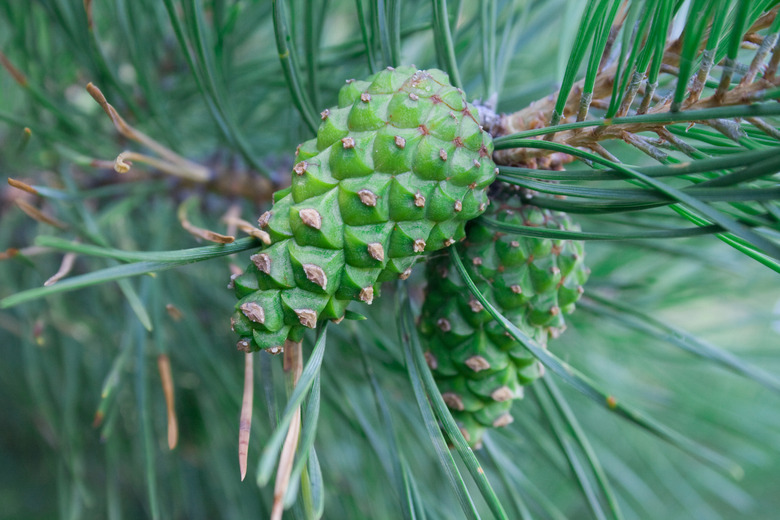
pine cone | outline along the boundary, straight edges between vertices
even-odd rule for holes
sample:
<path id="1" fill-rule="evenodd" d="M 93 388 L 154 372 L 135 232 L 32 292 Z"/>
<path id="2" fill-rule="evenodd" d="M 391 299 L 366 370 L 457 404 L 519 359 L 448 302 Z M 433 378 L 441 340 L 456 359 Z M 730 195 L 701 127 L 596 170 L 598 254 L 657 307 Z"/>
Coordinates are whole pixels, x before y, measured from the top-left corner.
<path id="1" fill-rule="evenodd" d="M 468 296 L 469 291 L 452 262 L 448 252 L 428 262 L 427 271 L 428 286 L 418 329 L 429 345 L 426 357 L 443 397 L 471 446 L 478 446 L 486 428 L 505 426 L 514 420 L 509 413 L 513 400 L 523 397 L 523 387 L 541 376 L 543 368 L 526 348 L 517 342 L 498 324 L 475 298 Z M 471 278 L 487 300 L 524 333 L 545 348 L 549 336 L 556 337 L 565 329 L 563 314 L 572 312 L 589 273 L 583 262 L 584 256 L 582 242 L 533 238 L 497 232 L 478 220 L 469 226 L 467 240 L 457 246 Z M 552 212 L 511 200 L 503 203 L 494 202 L 487 215 L 496 220 L 512 224 L 568 230 L 578 229 L 565 214 Z"/>
<path id="2" fill-rule="evenodd" d="M 231 321 L 233 330 L 241 336 L 237 348 L 247 351 L 279 348 L 286 339 L 299 340 L 306 328 L 314 328 L 320 320 L 341 320 L 351 299 L 371 304 L 382 281 L 408 277 L 415 262 L 424 254 L 449 246 L 465 236 L 464 225 L 488 207 L 487 189 L 498 173 L 492 159 L 492 139 L 479 125 L 476 109 L 467 102 L 462 91 L 450 85 L 446 74 L 437 70 L 420 71 L 410 67 L 383 70 L 364 81 L 349 80 L 339 93 L 339 106 L 324 110 L 317 137 L 298 146 L 291 187 L 275 194 L 273 208 L 261 216 L 258 223 L 271 236 L 271 244 L 251 257 L 252 262 L 244 274 L 233 280 L 239 301 Z"/>

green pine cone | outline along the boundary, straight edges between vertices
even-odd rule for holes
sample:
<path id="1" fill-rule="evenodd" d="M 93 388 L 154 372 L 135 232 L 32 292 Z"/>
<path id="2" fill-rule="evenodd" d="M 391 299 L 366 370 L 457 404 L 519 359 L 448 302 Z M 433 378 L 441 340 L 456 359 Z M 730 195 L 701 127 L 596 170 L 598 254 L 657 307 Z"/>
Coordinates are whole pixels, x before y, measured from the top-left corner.
<path id="1" fill-rule="evenodd" d="M 447 253 L 429 261 L 427 271 L 428 288 L 419 323 L 420 332 L 427 342 L 426 358 L 445 401 L 469 444 L 478 447 L 486 428 L 509 425 L 513 420 L 510 411 L 513 400 L 523 397 L 523 387 L 542 375 L 543 368 L 526 348 L 509 336 L 476 299 L 467 296 L 469 291 Z M 456 246 L 471 278 L 488 301 L 522 331 L 545 348 L 549 336 L 556 337 L 565 329 L 563 314 L 572 312 L 589 273 L 583 262 L 584 255 L 582 242 L 533 238 L 497 232 L 476 220 L 469 228 L 466 241 Z M 552 212 L 511 200 L 506 202 L 495 201 L 487 213 L 490 218 L 511 224 L 569 230 L 578 229 L 565 214 Z"/>
<path id="2" fill-rule="evenodd" d="M 247 351 L 280 347 L 286 339 L 300 340 L 306 328 L 314 328 L 320 320 L 341 320 L 350 300 L 371 303 L 382 281 L 407 278 L 419 256 L 448 246 L 465 236 L 464 224 L 482 213 L 488 205 L 487 188 L 498 174 L 492 159 L 492 138 L 480 127 L 476 109 L 467 102 L 462 91 L 450 85 L 447 76 L 439 70 L 420 71 L 410 67 L 383 70 L 364 81 L 349 80 L 339 93 L 337 106 L 323 111 L 317 137 L 298 146 L 290 188 L 274 194 L 274 207 L 259 218 L 260 227 L 270 235 L 270 244 L 252 257 L 247 271 L 233 281 L 239 301 L 231 320 L 233 330 L 241 336 L 237 348 Z"/>

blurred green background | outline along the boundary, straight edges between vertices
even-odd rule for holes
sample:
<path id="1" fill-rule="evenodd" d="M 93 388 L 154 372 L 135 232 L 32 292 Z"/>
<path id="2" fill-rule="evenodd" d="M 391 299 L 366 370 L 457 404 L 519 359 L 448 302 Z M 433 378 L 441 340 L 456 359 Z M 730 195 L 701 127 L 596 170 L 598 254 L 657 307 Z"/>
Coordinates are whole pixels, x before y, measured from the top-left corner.
<path id="1" fill-rule="evenodd" d="M 39 245 L 41 236 L 55 236 L 130 251 L 178 250 L 204 245 L 182 229 L 177 213 L 184 208 L 193 224 L 224 233 L 223 215 L 233 207 L 250 222 L 268 207 L 271 191 L 286 184 L 296 145 L 314 135 L 297 108 L 276 46 L 272 2 L 213 0 L 9 1 L 0 2 L 0 172 L 40 188 L 40 197 L 3 185 L 0 219 L 0 299 L 40 286 L 60 268 L 63 252 Z M 243 366 L 228 319 L 235 301 L 227 286 L 231 265 L 244 266 L 248 252 L 189 266 L 45 297 L 0 312 L 0 518 L 267 518 L 273 489 L 257 487 L 252 478 L 262 449 L 286 403 L 280 358 L 257 354 L 255 408 L 247 480 L 240 483 L 236 455 Z M 712 344 L 771 375 L 780 372 L 780 286 L 776 273 L 710 236 L 696 238 L 587 243 L 587 258 L 593 272 L 579 310 L 567 319 L 568 331 L 549 348 L 620 401 L 693 440 L 687 452 L 618 417 L 559 380 L 557 385 L 601 462 L 625 518 L 716 519 L 775 518 L 780 507 L 780 396 L 775 388 L 715 365 L 712 351 L 697 357 L 678 346 Z M 333 105 L 344 79 L 364 77 L 393 58 L 422 67 L 442 66 L 440 24 L 434 11 L 447 4 L 460 77 L 471 100 L 498 93 L 498 111 L 512 112 L 555 92 L 562 82 L 583 11 L 612 8 L 607 1 L 372 2 L 330 1 L 284 3 L 301 88 L 316 110 Z M 388 285 L 373 307 L 353 306 L 369 319 L 331 326 L 321 376 L 321 407 L 315 444 L 324 482 L 324 518 L 465 518 L 417 406 L 398 334 L 407 287 Z M 477 456 L 510 518 L 615 518 L 591 472 L 579 479 L 573 465 L 589 466 L 570 432 L 556 430 L 535 384 L 513 412 L 515 424 L 490 433 Z M 94 82 L 127 122 L 167 148 L 209 169 L 210 182 L 191 183 L 138 163 L 122 177 L 110 168 L 118 153 L 129 149 L 153 156 L 153 151 L 119 134 L 84 86 Z M 180 436 L 176 450 L 167 450 L 166 408 L 157 365 L 159 355 L 170 356 Z M 725 147 L 723 154 L 777 145 L 749 139 L 736 145 L 721 137 L 693 142 L 703 152 Z M 78 255 L 71 276 L 92 272 L 118 264 L 110 259 Z M 484 519 L 492 516 L 461 460 L 457 459 L 467 489 Z M 63 222 L 63 229 L 33 220 L 20 210 L 20 199 Z M 650 159 L 619 142 L 607 147 L 629 164 L 650 163 Z M 412 308 L 419 309 L 424 269 L 418 268 L 410 282 Z M 609 221 L 586 215 L 577 218 L 585 230 L 615 229 Z M 707 449 L 728 459 L 724 468 L 689 455 Z M 489 81 L 482 61 L 491 34 L 494 77 Z M 667 2 L 683 24 L 691 2 Z M 492 11 L 487 35 L 481 28 L 485 8 Z M 288 515 L 305 519 L 300 499 Z M 754 2 L 755 9 L 771 10 L 776 2 Z M 307 358 L 315 341 L 313 335 L 303 343 Z M 736 13 L 738 2 L 724 2 L 722 7 Z"/>

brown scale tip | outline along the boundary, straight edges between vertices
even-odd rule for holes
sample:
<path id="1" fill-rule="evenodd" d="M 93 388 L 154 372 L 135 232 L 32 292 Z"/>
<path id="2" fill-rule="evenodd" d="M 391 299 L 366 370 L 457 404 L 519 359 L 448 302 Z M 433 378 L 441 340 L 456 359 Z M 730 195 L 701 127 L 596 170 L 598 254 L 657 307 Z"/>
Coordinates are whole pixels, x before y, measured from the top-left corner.
<path id="1" fill-rule="evenodd" d="M 455 243 L 455 240 L 451 237 L 444 241 L 445 248 L 446 247 L 448 247 Z"/>
<path id="2" fill-rule="evenodd" d="M 480 257 L 475 257 L 472 261 L 473 265 L 476 266 L 481 266 L 483 262 L 482 258 Z"/>
<path id="3" fill-rule="evenodd" d="M 310 309 L 294 309 L 295 312 L 301 324 L 302 325 L 309 328 L 316 328 L 317 314 L 314 310 Z"/>
<path id="4" fill-rule="evenodd" d="M 473 190 L 474 189 L 477 187 L 477 183 L 476 182 L 472 182 L 472 183 L 468 185 L 469 188 Z"/>
<path id="5" fill-rule="evenodd" d="M 251 352 L 251 344 L 250 340 L 243 338 L 236 343 L 237 350 L 249 353 Z"/>
<path id="6" fill-rule="evenodd" d="M 491 394 L 491 397 L 494 401 L 501 402 L 507 401 L 513 398 L 513 394 L 510 388 L 506 386 L 501 386 L 493 391 Z"/>
<path id="7" fill-rule="evenodd" d="M 380 262 L 384 260 L 385 255 L 383 247 L 381 243 L 375 243 L 369 243 L 367 246 L 368 251 L 370 256 L 376 260 Z"/>
<path id="8" fill-rule="evenodd" d="M 316 229 L 321 229 L 322 222 L 322 218 L 318 211 L 311 208 L 301 209 L 299 214 L 302 221 L 306 226 Z"/>
<path id="9" fill-rule="evenodd" d="M 465 408 L 462 398 L 454 392 L 446 392 L 442 394 L 442 398 L 448 407 L 453 410 L 459 411 L 463 411 Z"/>
<path id="10" fill-rule="evenodd" d="M 314 264 L 303 264 L 303 269 L 306 276 L 308 280 L 324 289 L 326 288 L 327 282 L 327 276 L 322 268 Z"/>
<path id="11" fill-rule="evenodd" d="M 479 208 L 480 213 L 485 211 L 487 207 L 487 203 L 483 202 L 484 203 L 480 203 Z"/>
<path id="12" fill-rule="evenodd" d="M 298 175 L 303 175 L 306 171 L 308 164 L 306 161 L 302 161 L 298 163 L 293 167 L 293 171 Z"/>
<path id="13" fill-rule="evenodd" d="M 360 97 L 362 102 L 367 103 L 371 101 L 371 95 L 367 92 L 363 92 Z"/>
<path id="14" fill-rule="evenodd" d="M 513 422 L 514 422 L 514 418 L 508 413 L 504 413 L 493 422 L 492 425 L 497 428 L 507 426 Z"/>
<path id="15" fill-rule="evenodd" d="M 522 289 L 520 285 L 515 284 L 515 285 L 510 286 L 510 290 L 511 289 L 513 293 L 518 294 L 522 294 Z"/>
<path id="16" fill-rule="evenodd" d="M 440 159 L 443 161 L 447 161 L 448 157 L 447 153 L 444 149 L 440 149 L 439 154 Z"/>
<path id="17" fill-rule="evenodd" d="M 483 144 L 482 144 L 479 150 L 479 153 L 480 157 L 486 157 L 488 156 L 488 152 L 487 147 Z"/>
<path id="18" fill-rule="evenodd" d="M 413 251 L 416 253 L 420 253 L 424 251 L 426 246 L 426 244 L 425 240 L 421 239 L 415 239 L 413 245 Z"/>
<path id="19" fill-rule="evenodd" d="M 264 309 L 258 304 L 254 302 L 246 302 L 240 306 L 240 309 L 245 316 L 251 321 L 258 323 L 263 324 L 265 320 Z"/>
<path id="20" fill-rule="evenodd" d="M 270 274 L 271 264 L 271 260 L 270 256 L 266 253 L 261 253 L 250 256 L 250 260 L 254 263 L 258 270 L 266 274 Z"/>
<path id="21" fill-rule="evenodd" d="M 412 272 L 412 269 L 413 268 L 409 267 L 403 271 L 399 276 L 399 277 L 401 280 L 405 280 L 409 278 Z"/>
<path id="22" fill-rule="evenodd" d="M 353 149 L 355 145 L 355 142 L 353 138 L 348 136 L 348 137 L 343 138 L 341 139 L 342 145 L 344 149 Z"/>
<path id="23" fill-rule="evenodd" d="M 437 325 L 443 332 L 447 332 L 451 331 L 451 325 L 449 321 L 445 318 L 442 317 L 437 320 Z"/>
<path id="24" fill-rule="evenodd" d="M 462 138 L 459 136 L 458 136 L 454 138 L 453 142 L 456 147 L 456 148 L 460 148 L 464 146 L 464 144 Z"/>
<path id="25" fill-rule="evenodd" d="M 367 206 L 372 207 L 376 206 L 377 200 L 377 196 L 371 191 L 367 189 L 362 189 L 358 191 L 358 195 L 362 203 Z"/>
<path id="26" fill-rule="evenodd" d="M 272 215 L 271 211 L 266 211 L 259 217 L 257 221 L 259 226 L 262 228 L 264 228 L 268 226 L 270 219 Z"/>
<path id="27" fill-rule="evenodd" d="M 283 346 L 280 345 L 269 347 L 263 350 L 266 352 L 270 354 L 275 355 L 282 353 L 284 350 Z"/>
<path id="28" fill-rule="evenodd" d="M 414 205 L 421 208 L 425 206 L 426 198 L 421 194 L 422 193 L 418 190 L 414 196 Z"/>
<path id="29" fill-rule="evenodd" d="M 476 355 L 466 359 L 465 363 L 469 368 L 475 372 L 480 372 L 480 371 L 489 369 L 491 366 L 489 362 L 483 357 L 478 355 Z"/>
<path id="30" fill-rule="evenodd" d="M 374 290 L 372 286 L 369 286 L 362 289 L 359 294 L 359 299 L 369 305 L 371 305 L 373 301 L 374 297 Z"/>
<path id="31" fill-rule="evenodd" d="M 323 120 L 323 121 L 327 119 L 330 113 L 330 111 L 329 109 L 325 109 L 325 110 L 321 112 L 321 120 Z"/>
<path id="32" fill-rule="evenodd" d="M 494 170 L 494 174 L 497 175 L 499 174 L 499 169 L 497 166 Z"/>
<path id="33" fill-rule="evenodd" d="M 554 306 L 550 308 L 549 312 L 552 316 L 556 316 L 560 313 L 560 309 L 558 306 Z"/>
<path id="34" fill-rule="evenodd" d="M 519 241 L 515 240 L 514 240 L 510 242 L 510 246 L 513 247 L 518 247 L 520 246 Z"/>
<path id="35" fill-rule="evenodd" d="M 476 159 L 474 159 L 473 162 L 474 167 L 476 168 L 480 168 L 481 166 L 480 162 Z"/>
<path id="36" fill-rule="evenodd" d="M 420 97 L 416 94 L 412 92 L 409 93 L 409 98 L 413 101 L 417 101 L 419 98 Z"/>
<path id="37" fill-rule="evenodd" d="M 472 311 L 472 312 L 476 313 L 480 312 L 485 309 L 484 308 L 482 304 L 477 300 L 473 299 L 469 301 L 469 305 Z"/>
<path id="38" fill-rule="evenodd" d="M 404 138 L 400 136 L 396 136 L 395 135 L 394 140 L 396 146 L 401 149 L 405 148 L 406 142 L 405 138 Z"/>
<path id="39" fill-rule="evenodd" d="M 456 212 L 460 212 L 462 209 L 462 203 L 460 200 L 456 200 L 454 204 L 454 211 Z"/>
<path id="40" fill-rule="evenodd" d="M 356 81 L 355 80 L 354 78 L 353 78 L 346 80 L 346 84 L 350 84 Z"/>

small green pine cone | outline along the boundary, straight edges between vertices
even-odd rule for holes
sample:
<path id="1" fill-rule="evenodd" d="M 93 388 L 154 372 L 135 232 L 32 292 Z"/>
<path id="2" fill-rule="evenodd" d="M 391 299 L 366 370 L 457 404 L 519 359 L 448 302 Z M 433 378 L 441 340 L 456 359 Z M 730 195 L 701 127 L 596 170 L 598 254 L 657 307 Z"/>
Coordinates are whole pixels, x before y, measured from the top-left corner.
<path id="1" fill-rule="evenodd" d="M 493 141 L 477 122 L 477 110 L 467 102 L 462 91 L 450 85 L 446 74 L 437 70 L 420 71 L 410 67 L 383 70 L 364 81 L 349 80 L 339 93 L 337 106 L 323 111 L 317 137 L 298 146 L 290 188 L 275 194 L 273 208 L 260 217 L 259 226 L 269 234 L 271 243 L 255 255 L 245 273 L 232 281 L 239 301 L 231 321 L 233 329 L 241 338 L 237 344 L 240 350 L 276 349 L 287 339 L 300 340 L 306 328 L 314 328 L 320 320 L 341 320 L 350 301 L 372 302 L 382 281 L 409 277 L 413 265 L 423 254 L 446 247 L 465 237 L 465 223 L 482 213 L 488 205 L 487 189 L 498 173 L 492 159 Z"/>
<path id="2" fill-rule="evenodd" d="M 510 411 L 512 400 L 523 397 L 523 387 L 543 375 L 543 368 L 525 347 L 518 343 L 492 318 L 479 301 L 469 296 L 469 291 L 447 253 L 428 261 L 427 272 L 428 287 L 418 327 L 427 344 L 426 358 L 444 398 L 467 441 L 473 446 L 478 446 L 486 428 L 505 426 L 513 421 Z M 563 314 L 572 312 L 589 273 L 583 262 L 584 255 L 582 242 L 524 237 L 494 231 L 479 220 L 469 226 L 467 237 L 457 248 L 472 280 L 490 303 L 523 332 L 545 348 L 549 336 L 556 337 L 565 329 Z M 490 218 L 510 224 L 568 230 L 578 229 L 565 214 L 552 212 L 511 200 L 493 203 L 487 213 Z"/>

